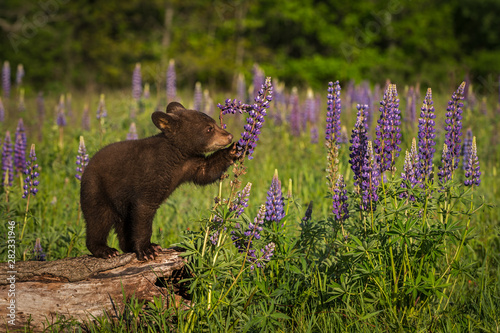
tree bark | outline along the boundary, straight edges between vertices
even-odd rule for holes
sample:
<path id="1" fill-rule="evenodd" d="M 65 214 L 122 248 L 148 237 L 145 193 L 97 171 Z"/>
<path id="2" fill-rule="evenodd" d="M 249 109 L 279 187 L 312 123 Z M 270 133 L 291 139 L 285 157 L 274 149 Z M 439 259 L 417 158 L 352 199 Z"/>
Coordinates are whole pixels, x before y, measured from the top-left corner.
<path id="1" fill-rule="evenodd" d="M 155 260 L 145 261 L 138 261 L 135 254 L 130 253 L 107 259 L 101 259 L 88 256 L 70 258 L 47 262 L 19 262 L 15 264 L 14 273 L 7 263 L 0 264 L 0 314 L 1 322 L 0 331 L 13 331 L 24 328 L 28 323 L 34 331 L 40 331 L 62 318 L 72 318 L 80 322 L 87 321 L 105 314 L 112 319 L 125 308 L 124 302 L 133 296 L 142 301 L 152 301 L 154 297 L 164 296 L 167 301 L 175 299 L 176 306 L 189 304 L 184 292 L 176 282 L 184 278 L 184 261 L 179 255 L 179 249 L 169 248 L 164 250 Z M 13 298 L 15 302 L 15 326 L 10 323 L 12 311 L 8 308 Z M 13 274 L 16 278 L 14 284 L 11 278 Z M 10 298 L 14 289 L 15 296 Z"/>

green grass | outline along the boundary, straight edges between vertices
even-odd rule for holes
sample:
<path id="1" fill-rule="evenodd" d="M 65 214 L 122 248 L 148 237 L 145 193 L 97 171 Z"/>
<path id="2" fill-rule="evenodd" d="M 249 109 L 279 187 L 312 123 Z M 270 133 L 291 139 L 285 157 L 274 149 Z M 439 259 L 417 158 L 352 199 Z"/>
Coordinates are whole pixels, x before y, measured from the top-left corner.
<path id="1" fill-rule="evenodd" d="M 291 190 L 285 233 L 272 236 L 279 244 L 276 256 L 261 273 L 251 273 L 229 241 L 202 254 L 196 243 L 211 226 L 207 221 L 219 190 L 217 184 L 202 187 L 186 184 L 179 188 L 158 211 L 153 225 L 153 240 L 165 247 L 175 243 L 193 244 L 191 266 L 201 274 L 192 281 L 192 291 L 197 305 L 187 312 L 163 310 L 160 300 L 144 309 L 133 302 L 114 324 L 104 317 L 83 327 L 85 331 L 121 331 L 137 324 L 137 318 L 150 324 L 155 322 L 161 331 L 263 331 L 322 332 L 426 331 L 459 332 L 500 332 L 500 219 L 498 207 L 485 208 L 470 216 L 470 226 L 460 258 L 454 265 L 446 287 L 435 287 L 412 303 L 402 294 L 383 300 L 383 292 L 394 288 L 389 272 L 390 262 L 380 258 L 381 265 L 374 271 L 367 268 L 364 276 L 356 277 L 361 271 L 357 260 L 349 261 L 353 254 L 335 242 L 331 217 L 331 200 L 327 199 L 326 170 L 326 149 L 323 144 L 323 132 L 326 110 L 323 104 L 319 123 L 320 143 L 311 145 L 308 131 L 297 137 L 291 135 L 288 125 L 275 126 L 268 116 L 252 161 L 245 161 L 248 173 L 242 176 L 243 185 L 249 182 L 253 183 L 249 204 L 245 214 L 253 220 L 259 208 L 263 204 L 275 170 L 279 171 L 284 194 Z M 149 117 L 157 103 L 151 100 L 146 102 L 146 110 L 133 120 L 129 116 L 131 101 L 128 93 L 110 92 L 105 96 L 108 115 L 101 136 L 95 115 L 99 95 L 73 94 L 73 114 L 64 130 L 63 146 L 59 145 L 59 130 L 55 124 L 54 108 L 59 98 L 50 95 L 46 99 L 46 117 L 42 122 L 37 118 L 34 99 L 27 97 L 27 112 L 17 112 L 15 101 L 4 101 L 8 114 L 6 122 L 0 124 L 1 141 L 8 129 L 13 136 L 18 118 L 22 117 L 27 128 L 28 146 L 35 142 L 40 172 L 39 193 L 30 201 L 24 238 L 16 244 L 17 260 L 29 260 L 37 237 L 50 260 L 89 254 L 85 246 L 85 224 L 80 215 L 79 204 L 79 182 L 74 176 L 79 137 L 83 135 L 90 156 L 106 144 L 125 139 L 130 123 L 135 120 L 140 138 L 157 133 Z M 500 157 L 498 115 L 495 96 L 488 96 L 489 110 L 485 116 L 477 108 L 464 111 L 464 130 L 470 126 L 477 140 L 483 182 L 475 191 L 476 205 L 482 197 L 485 202 L 496 205 L 500 196 L 497 181 Z M 468 217 L 466 199 L 456 199 L 457 207 L 452 218 L 458 229 L 449 233 L 448 243 L 441 244 L 439 254 L 421 275 L 427 278 L 434 276 L 433 268 L 442 273 L 459 246 Z M 25 218 L 26 200 L 21 199 L 22 192 L 20 182 L 17 176 L 13 185 L 7 192 L 2 186 L 0 193 L 1 219 L 17 221 L 19 233 Z M 446 105 L 451 93 L 434 96 L 437 134 L 435 169 L 439 163 L 444 136 L 443 124 Z M 314 202 L 311 230 L 314 243 L 307 255 L 299 251 L 302 229 L 299 225 L 310 200 Z M 403 151 L 397 162 L 396 180 L 400 178 L 406 148 L 416 134 L 416 124 L 403 123 Z M 340 155 L 340 171 L 345 177 L 348 190 L 353 191 L 352 174 L 348 162 L 348 144 L 342 144 Z M 90 132 L 81 130 L 80 124 L 83 105 L 90 102 L 92 128 Z M 355 122 L 355 110 L 349 107 L 342 113 L 342 124 L 346 126 L 349 134 Z M 237 119 L 226 116 L 229 131 L 237 137 L 243 126 L 243 117 Z M 0 226 L 0 253 L 6 258 L 6 222 Z M 347 227 L 354 233 L 363 219 L 358 218 L 360 212 L 353 211 Z M 380 213 L 377 222 L 381 231 L 370 236 L 378 242 L 389 216 Z M 323 256 L 329 240 L 338 245 L 335 255 Z M 210 295 L 224 301 L 214 309 L 206 310 Z M 218 94 L 214 100 L 221 102 L 232 94 Z M 110 235 L 109 242 L 114 247 L 118 247 L 116 236 Z M 227 180 L 222 187 L 222 194 L 230 193 Z M 186 101 L 192 100 L 190 94 L 183 92 L 181 98 Z M 147 326 L 133 326 L 136 331 L 148 331 Z M 461 165 L 455 176 L 463 180 Z M 406 269 L 402 258 L 397 267 Z M 383 283 L 379 290 L 374 285 L 374 281 Z M 218 264 L 226 269 L 216 274 Z M 63 320 L 61 325 L 77 326 Z M 215 263 L 211 270 L 205 265 Z M 437 209 L 432 217 L 439 218 Z M 380 114 L 375 112 L 374 123 Z M 404 102 L 400 107 L 404 116 Z M 374 249 L 373 255 L 381 255 Z M 224 281 L 217 284 L 208 281 Z"/>

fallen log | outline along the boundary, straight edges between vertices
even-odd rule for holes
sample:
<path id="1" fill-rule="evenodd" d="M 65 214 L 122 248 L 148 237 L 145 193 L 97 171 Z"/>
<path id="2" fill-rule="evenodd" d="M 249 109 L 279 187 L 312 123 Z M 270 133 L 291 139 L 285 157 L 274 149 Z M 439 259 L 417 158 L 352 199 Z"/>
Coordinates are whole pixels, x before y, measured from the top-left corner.
<path id="1" fill-rule="evenodd" d="M 101 259 L 90 256 L 70 258 L 47 262 L 32 261 L 15 263 L 14 270 L 6 263 L 0 264 L 0 315 L 2 319 L 1 331 L 15 331 L 29 325 L 35 331 L 40 331 L 54 323 L 62 316 L 82 322 L 107 314 L 111 319 L 124 309 L 124 301 L 133 296 L 142 301 L 152 301 L 154 297 L 162 296 L 166 299 L 172 295 L 172 285 L 176 303 L 189 303 L 183 291 L 176 289 L 176 282 L 184 278 L 184 260 L 179 256 L 180 249 L 170 248 L 163 250 L 155 260 L 145 261 L 137 261 L 135 254 L 124 254 L 108 259 Z"/>

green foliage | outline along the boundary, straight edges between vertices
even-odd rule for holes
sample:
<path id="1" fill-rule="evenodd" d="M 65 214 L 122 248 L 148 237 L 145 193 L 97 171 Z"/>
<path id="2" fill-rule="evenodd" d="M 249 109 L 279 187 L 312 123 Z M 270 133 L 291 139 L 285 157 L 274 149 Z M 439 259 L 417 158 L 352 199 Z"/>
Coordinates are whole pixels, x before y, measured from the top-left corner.
<path id="1" fill-rule="evenodd" d="M 227 88 L 234 84 L 235 72 L 248 74 L 253 62 L 259 62 L 268 74 L 295 85 L 304 83 L 317 88 L 332 77 L 342 80 L 368 80 L 381 83 L 389 76 L 394 80 L 422 80 L 424 84 L 439 81 L 445 83 L 450 74 L 460 78 L 468 74 L 474 82 L 483 84 L 484 78 L 491 73 L 498 75 L 500 68 L 497 61 L 500 43 L 496 19 L 500 14 L 498 2 L 494 0 L 466 0 L 449 2 L 392 0 L 388 1 L 272 1 L 268 0 L 248 1 L 130 1 L 124 3 L 116 0 L 96 3 L 80 0 L 73 1 L 51 0 L 32 2 L 8 0 L 1 2 L 0 39 L 0 60 L 10 60 L 11 65 L 24 64 L 34 90 L 54 90 L 60 92 L 68 85 L 79 88 L 126 87 L 135 62 L 142 62 L 146 81 L 163 90 L 168 59 L 176 59 L 180 86 L 191 87 L 198 81 Z"/>

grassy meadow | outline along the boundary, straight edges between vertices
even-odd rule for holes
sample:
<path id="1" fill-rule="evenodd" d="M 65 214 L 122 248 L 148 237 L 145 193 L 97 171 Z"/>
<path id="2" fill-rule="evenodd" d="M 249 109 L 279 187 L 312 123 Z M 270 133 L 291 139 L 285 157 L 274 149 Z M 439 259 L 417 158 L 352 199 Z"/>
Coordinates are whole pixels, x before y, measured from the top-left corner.
<path id="1" fill-rule="evenodd" d="M 228 169 L 229 179 L 206 187 L 184 184 L 161 206 L 155 217 L 152 240 L 165 248 L 177 243 L 188 249 L 190 269 L 195 273 L 190 282 L 193 305 L 189 310 L 166 310 L 162 306 L 135 304 L 116 321 L 103 319 L 81 326 L 64 323 L 47 331 L 57 331 L 64 327 L 71 331 L 134 331 L 333 332 L 399 331 L 404 332 L 500 332 L 500 214 L 497 204 L 500 197 L 498 177 L 500 162 L 500 107 L 498 94 L 476 95 L 470 88 L 463 107 L 463 141 L 469 128 L 476 139 L 482 184 L 472 189 L 464 187 L 463 157 L 445 191 L 435 182 L 422 200 L 410 201 L 401 199 L 401 177 L 406 151 L 417 134 L 420 110 L 427 86 L 420 88 L 416 97 L 416 117 L 411 120 L 406 83 L 396 82 L 400 98 L 402 149 L 395 163 L 396 172 L 386 172 L 386 185 L 378 189 L 380 198 L 379 206 L 370 214 L 359 209 L 360 194 L 356 193 L 349 161 L 349 142 L 339 143 L 338 172 L 344 176 L 349 202 L 349 217 L 341 224 L 332 217 L 332 201 L 327 182 L 327 150 L 325 143 L 327 88 L 313 92 L 317 116 L 301 121 L 299 133 L 293 133 L 291 122 L 292 103 L 279 103 L 277 96 L 277 81 L 273 78 L 275 98 L 270 104 L 252 160 L 245 160 L 246 174 L 239 177 L 243 184 L 252 183 L 248 206 L 241 217 L 234 216 L 214 200 L 220 193 L 222 198 L 229 198 L 233 171 Z M 25 110 L 19 110 L 19 90 L 13 90 L 10 98 L 2 98 L 6 119 L 0 123 L 0 141 L 3 145 L 8 131 L 14 144 L 19 118 L 23 120 L 27 139 L 26 158 L 31 144 L 35 144 L 39 176 L 38 192 L 28 200 L 23 199 L 22 177 L 16 172 L 12 186 L 0 187 L 0 250 L 2 261 L 7 259 L 7 221 L 16 221 L 18 236 L 25 227 L 22 239 L 16 241 L 16 260 L 34 260 L 34 244 L 38 238 L 48 261 L 89 254 L 85 244 L 85 224 L 79 208 L 79 181 L 76 177 L 76 159 L 81 135 L 90 157 L 107 144 L 126 139 L 131 124 L 135 123 L 139 139 L 157 133 L 150 116 L 157 106 L 166 107 L 164 93 L 141 99 L 142 107 L 138 107 L 130 91 L 104 91 L 107 117 L 97 120 L 95 116 L 101 94 L 78 92 L 64 92 L 66 127 L 57 124 L 60 93 L 51 92 L 44 95 L 44 114 L 40 114 L 35 91 L 26 91 Z M 275 244 L 274 256 L 261 268 L 250 268 L 247 254 L 238 252 L 230 238 L 237 222 L 247 226 L 257 216 L 260 206 L 265 203 L 275 170 L 278 174 L 284 199 L 286 224 L 270 223 L 263 226 L 262 238 L 252 244 Z M 458 83 L 452 90 L 434 91 L 436 142 L 434 160 L 436 179 L 445 137 L 445 110 Z M 349 139 L 356 122 L 356 99 L 348 96 L 348 82 L 342 82 L 342 124 Z M 374 106 L 384 97 L 382 88 L 377 95 L 373 94 L 369 110 L 368 139 L 373 140 L 380 113 Z M 227 128 L 238 140 L 247 115 L 225 115 Z M 213 118 L 218 119 L 219 109 L 214 105 L 236 97 L 236 92 L 210 91 L 213 102 Z M 213 216 L 222 216 L 227 224 L 214 245 L 205 238 L 214 230 Z M 185 89 L 178 92 L 178 100 L 188 107 L 193 107 L 193 90 Z M 306 108 L 307 89 L 300 88 L 297 93 L 300 113 Z M 90 129 L 83 129 L 82 122 L 85 104 L 89 109 Z M 287 102 L 293 90 L 286 87 L 279 90 Z M 109 245 L 118 249 L 118 241 L 113 233 L 109 238 Z M 305 218 L 309 202 L 313 202 L 310 218 Z M 317 142 L 311 139 L 311 132 L 318 131 Z"/>

